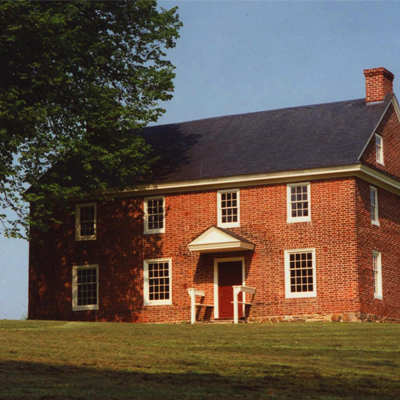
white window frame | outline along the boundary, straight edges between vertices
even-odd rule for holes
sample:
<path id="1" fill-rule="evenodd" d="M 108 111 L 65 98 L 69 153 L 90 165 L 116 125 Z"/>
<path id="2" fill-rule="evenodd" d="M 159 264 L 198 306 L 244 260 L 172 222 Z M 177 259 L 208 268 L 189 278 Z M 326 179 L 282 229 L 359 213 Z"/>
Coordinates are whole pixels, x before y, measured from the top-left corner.
<path id="1" fill-rule="evenodd" d="M 373 225 L 380 226 L 379 219 L 379 211 L 378 206 L 379 208 L 378 197 L 378 190 L 375 186 L 370 186 L 370 212 L 371 224 Z M 374 209 L 374 213 L 372 213 L 372 209 L 373 205 L 371 199 L 372 201 L 372 193 L 374 193 L 375 202 Z"/>
<path id="2" fill-rule="evenodd" d="M 240 190 L 238 189 L 228 189 L 226 190 L 218 190 L 217 193 L 217 208 L 218 222 L 218 226 L 224 228 L 239 227 L 240 225 Z M 235 222 L 222 222 L 222 194 L 226 194 L 224 193 L 236 193 L 237 197 L 237 221 Z"/>
<path id="3" fill-rule="evenodd" d="M 315 248 L 308 248 L 304 249 L 285 250 L 284 254 L 285 260 L 285 298 L 308 298 L 317 297 L 317 284 L 316 279 L 317 281 L 316 268 L 316 259 Z M 293 293 L 290 289 L 291 285 L 290 266 L 290 255 L 298 253 L 312 253 L 313 282 L 313 292 L 299 292 Z"/>
<path id="4" fill-rule="evenodd" d="M 376 133 L 375 134 L 375 146 L 376 158 L 376 162 L 382 165 L 384 165 L 384 152 L 383 137 L 380 135 Z M 377 138 L 378 139 L 380 140 L 380 144 L 378 146 L 377 142 Z M 378 150 L 379 147 L 379 152 Z"/>
<path id="5" fill-rule="evenodd" d="M 87 203 L 77 204 L 75 208 L 75 241 L 96 240 L 97 238 L 97 206 L 95 202 L 91 202 L 93 203 Z M 80 214 L 81 208 L 85 208 L 88 207 L 94 207 L 94 234 L 92 235 L 81 235 L 81 227 Z"/>
<path id="6" fill-rule="evenodd" d="M 144 234 L 150 234 L 165 233 L 166 218 L 165 217 L 165 196 L 151 196 L 153 197 L 148 197 L 144 198 Z M 162 199 L 163 203 L 163 227 L 159 229 L 149 229 L 148 224 L 149 220 L 148 209 L 148 201 L 151 200 L 159 200 L 157 199 Z"/>
<path id="7" fill-rule="evenodd" d="M 144 282 L 144 306 L 172 305 L 172 258 L 161 258 L 159 259 L 150 259 L 144 260 L 144 268 L 143 272 Z M 149 300 L 149 282 L 148 269 L 148 265 L 152 263 L 164 263 L 168 261 L 169 267 L 169 274 L 170 298 L 166 300 Z"/>
<path id="8" fill-rule="evenodd" d="M 87 265 L 74 265 L 72 269 L 72 311 L 91 310 L 99 310 L 99 268 L 98 264 L 89 264 Z M 97 285 L 97 300 L 95 305 L 78 305 L 78 285 L 77 281 L 78 275 L 77 273 L 78 269 L 92 269 L 94 268 L 96 269 Z"/>
<path id="9" fill-rule="evenodd" d="M 373 282 L 374 298 L 382 300 L 383 299 L 382 284 L 382 269 L 381 256 L 381 252 L 373 250 L 372 253 L 373 275 Z"/>
<path id="10" fill-rule="evenodd" d="M 301 182 L 297 183 L 287 184 L 287 222 L 290 223 L 303 222 L 307 222 L 311 221 L 311 186 L 310 182 Z M 297 187 L 299 186 L 307 186 L 308 204 L 308 216 L 297 217 L 293 217 L 292 214 L 292 209 L 291 204 L 292 206 L 291 197 L 291 188 L 293 187 Z"/>

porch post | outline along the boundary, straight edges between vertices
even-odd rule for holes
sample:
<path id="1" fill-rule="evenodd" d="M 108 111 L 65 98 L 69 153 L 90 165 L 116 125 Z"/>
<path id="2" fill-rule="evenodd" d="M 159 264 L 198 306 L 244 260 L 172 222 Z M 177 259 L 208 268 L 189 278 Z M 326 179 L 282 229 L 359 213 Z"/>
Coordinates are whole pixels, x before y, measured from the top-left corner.
<path id="1" fill-rule="evenodd" d="M 195 288 L 190 288 L 189 287 L 188 292 L 191 298 L 191 324 L 194 324 L 196 321 L 196 316 L 195 299 Z"/>
<path id="2" fill-rule="evenodd" d="M 233 294 L 234 318 L 234 322 L 236 325 L 239 321 L 238 302 L 238 296 L 241 289 L 241 286 L 233 286 Z"/>

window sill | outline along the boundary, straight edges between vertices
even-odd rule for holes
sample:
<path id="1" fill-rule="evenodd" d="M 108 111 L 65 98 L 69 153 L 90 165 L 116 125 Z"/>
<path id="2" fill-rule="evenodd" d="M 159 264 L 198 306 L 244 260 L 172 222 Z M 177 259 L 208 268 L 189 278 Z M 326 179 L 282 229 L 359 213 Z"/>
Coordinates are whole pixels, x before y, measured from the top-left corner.
<path id="1" fill-rule="evenodd" d="M 307 222 L 311 222 L 311 218 L 309 217 L 305 218 L 287 219 L 287 223 L 292 223 Z"/>
<path id="2" fill-rule="evenodd" d="M 145 301 L 143 305 L 147 307 L 148 306 L 159 306 L 172 305 L 172 300 L 167 300 L 169 301 L 165 301 L 153 302 L 155 301 L 147 302 Z"/>
<path id="3" fill-rule="evenodd" d="M 371 225 L 373 225 L 379 227 L 380 227 L 380 225 L 379 221 L 371 221 Z"/>
<path id="4" fill-rule="evenodd" d="M 382 295 L 374 294 L 374 299 L 381 300 L 383 300 L 383 296 Z"/>
<path id="5" fill-rule="evenodd" d="M 99 310 L 99 306 L 97 305 L 95 306 L 74 306 L 72 307 L 72 311 L 94 311 Z"/>
<path id="6" fill-rule="evenodd" d="M 317 296 L 317 294 L 315 293 L 303 293 L 295 294 L 291 293 L 289 294 L 287 293 L 285 297 L 287 299 L 305 298 L 316 298 Z"/>
<path id="7" fill-rule="evenodd" d="M 165 233 L 165 227 L 164 229 L 150 230 L 145 230 L 144 229 L 143 234 L 147 235 L 156 234 L 161 234 Z"/>
<path id="8" fill-rule="evenodd" d="M 85 236 L 80 237 L 76 237 L 75 240 L 76 241 L 92 241 L 97 240 L 97 236 L 96 235 L 94 236 L 89 236 L 85 237 Z"/>
<path id="9" fill-rule="evenodd" d="M 240 223 L 219 223 L 217 226 L 217 227 L 222 228 L 229 228 L 240 227 Z"/>

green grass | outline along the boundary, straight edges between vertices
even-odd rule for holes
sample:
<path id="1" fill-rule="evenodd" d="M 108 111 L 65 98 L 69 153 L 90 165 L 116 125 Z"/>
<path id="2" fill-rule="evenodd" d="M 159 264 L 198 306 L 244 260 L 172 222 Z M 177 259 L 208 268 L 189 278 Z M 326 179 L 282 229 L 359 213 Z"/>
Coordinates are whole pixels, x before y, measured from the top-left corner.
<path id="1" fill-rule="evenodd" d="M 0 321 L 0 399 L 227 399 L 400 399 L 400 325 L 341 323 L 205 325 L 162 325 L 27 321 Z"/>

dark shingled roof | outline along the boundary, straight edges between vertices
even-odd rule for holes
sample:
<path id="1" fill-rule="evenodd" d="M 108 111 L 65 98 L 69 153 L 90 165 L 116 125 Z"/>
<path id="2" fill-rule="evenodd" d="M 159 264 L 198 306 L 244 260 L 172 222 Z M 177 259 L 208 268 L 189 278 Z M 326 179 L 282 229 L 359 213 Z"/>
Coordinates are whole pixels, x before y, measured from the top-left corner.
<path id="1" fill-rule="evenodd" d="M 170 182 L 294 170 L 345 165 L 359 163 L 358 158 L 391 99 L 394 95 L 388 95 L 384 102 L 366 105 L 365 99 L 346 101 L 220 117 L 145 128 L 143 135 L 148 143 L 154 147 L 154 154 L 161 156 L 160 162 L 153 168 L 152 182 Z"/>

